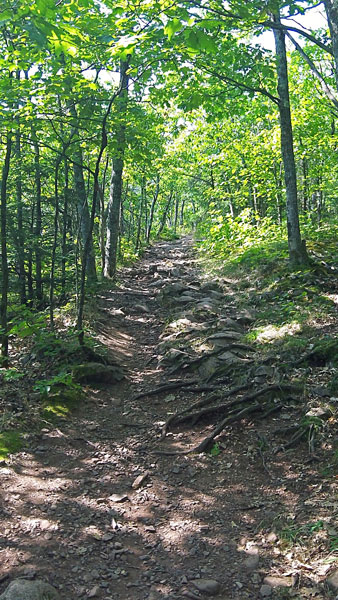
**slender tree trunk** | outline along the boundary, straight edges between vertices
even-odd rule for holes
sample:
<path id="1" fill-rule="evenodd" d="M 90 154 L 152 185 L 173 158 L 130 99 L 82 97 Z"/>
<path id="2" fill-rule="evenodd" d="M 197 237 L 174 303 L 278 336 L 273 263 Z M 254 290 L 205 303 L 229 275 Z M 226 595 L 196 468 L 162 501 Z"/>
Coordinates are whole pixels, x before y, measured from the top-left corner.
<path id="1" fill-rule="evenodd" d="M 78 123 L 78 117 L 75 105 L 73 103 L 70 108 L 70 113 L 74 120 L 74 128 L 76 132 L 75 136 L 74 153 L 74 157 L 75 161 L 73 165 L 74 182 L 76 194 L 79 224 L 79 228 L 81 236 L 82 248 L 83 248 L 86 242 L 90 228 L 90 215 L 88 203 L 88 197 L 85 182 L 83 168 L 83 156 L 79 138 Z M 97 279 L 96 271 L 95 256 L 92 238 L 92 235 L 89 243 L 89 247 L 87 261 L 86 265 L 88 280 L 95 283 Z"/>
<path id="2" fill-rule="evenodd" d="M 56 256 L 58 233 L 59 207 L 59 195 L 58 186 L 59 168 L 61 163 L 62 155 L 56 162 L 54 177 L 54 199 L 55 203 L 54 224 L 54 235 L 53 240 L 51 261 L 50 278 L 50 295 L 49 299 L 50 307 L 50 326 L 53 331 L 54 327 L 54 302 L 55 280 L 55 268 Z"/>
<path id="3" fill-rule="evenodd" d="M 176 236 L 178 223 L 179 209 L 179 203 L 180 199 L 178 194 L 176 191 L 175 206 L 174 225 L 174 232 Z"/>
<path id="4" fill-rule="evenodd" d="M 28 253 L 27 264 L 27 281 L 28 303 L 31 308 L 33 306 L 34 298 L 33 274 L 33 253 L 32 244 L 28 246 L 27 255 Z M 35 205 L 33 202 L 31 214 L 30 231 L 30 239 L 34 240 L 34 235 Z"/>
<path id="5" fill-rule="evenodd" d="M 19 122 L 17 118 L 17 130 L 15 136 L 15 145 L 16 167 L 17 168 L 15 185 L 16 189 L 16 204 L 17 226 L 17 258 L 18 266 L 19 288 L 20 304 L 27 304 L 26 287 L 25 260 L 24 241 L 23 216 L 22 187 L 22 167 L 21 144 L 21 135 Z"/>
<path id="6" fill-rule="evenodd" d="M 62 233 L 61 250 L 62 254 L 61 263 L 61 292 L 60 301 L 64 302 L 66 295 L 66 264 L 68 251 L 67 242 L 67 236 L 69 216 L 68 212 L 69 196 L 70 192 L 69 187 L 69 171 L 67 159 L 64 159 L 64 175 L 65 179 L 64 188 L 64 202 L 62 224 Z"/>
<path id="7" fill-rule="evenodd" d="M 149 243 L 150 239 L 153 222 L 154 216 L 155 207 L 158 199 L 160 186 L 160 178 L 158 173 L 156 176 L 156 184 L 155 191 L 153 196 L 149 215 L 147 231 L 146 237 L 147 239 L 147 243 Z"/>
<path id="8" fill-rule="evenodd" d="M 185 202 L 185 198 L 182 199 L 182 200 L 180 212 L 180 227 L 182 228 L 184 224 L 184 214 Z"/>
<path id="9" fill-rule="evenodd" d="M 146 178 L 142 177 L 141 190 L 141 198 L 139 214 L 138 219 L 138 224 L 136 240 L 135 249 L 136 253 L 138 251 L 140 247 L 141 233 L 142 223 L 143 213 L 145 198 L 146 191 L 145 184 L 145 179 Z"/>
<path id="10" fill-rule="evenodd" d="M 105 234 L 106 226 L 105 203 L 105 198 L 106 182 L 109 160 L 109 158 L 107 157 L 104 169 L 102 187 L 100 193 L 100 216 L 99 235 L 100 243 L 101 265 L 101 272 L 104 273 L 105 261 Z"/>
<path id="11" fill-rule="evenodd" d="M 173 194 L 173 190 L 171 190 L 169 195 L 168 200 L 163 213 L 161 223 L 157 233 L 158 238 L 160 236 L 165 226 L 167 219 L 171 206 Z"/>
<path id="12" fill-rule="evenodd" d="M 301 238 L 300 232 L 297 193 L 297 187 L 296 170 L 294 154 L 293 137 L 290 106 L 288 79 L 287 59 L 285 41 L 285 35 L 283 31 L 274 29 L 274 33 L 276 52 L 278 89 L 279 101 L 279 110 L 281 133 L 281 145 L 286 191 L 286 204 L 287 222 L 289 254 L 290 264 L 295 267 L 308 263 L 308 258 L 305 243 Z M 280 19 L 279 14 L 274 16 L 275 22 L 280 23 Z"/>
<path id="13" fill-rule="evenodd" d="M 9 277 L 7 255 L 7 184 L 9 175 L 12 143 L 11 133 L 7 131 L 6 152 L 2 172 L 0 197 L 1 203 L 0 225 L 1 241 L 1 255 L 2 277 L 2 290 L 0 308 L 0 317 L 1 332 L 0 336 L 1 342 L 1 347 L 2 365 L 7 368 L 8 364 L 8 324 L 7 319 L 8 297 L 8 283 Z"/>
<path id="14" fill-rule="evenodd" d="M 35 225 L 34 229 L 35 245 L 34 249 L 35 253 L 35 280 L 36 298 L 38 307 L 42 307 L 43 299 L 42 272 L 42 253 L 41 248 L 42 220 L 41 197 L 41 176 L 40 155 L 40 151 L 35 130 L 32 128 L 32 136 L 34 148 L 34 158 L 35 180 Z"/>
<path id="15" fill-rule="evenodd" d="M 116 153 L 113 159 L 113 163 L 110 190 L 110 195 L 107 210 L 107 231 L 105 251 L 105 261 L 104 276 L 108 278 L 112 278 L 116 275 L 120 217 L 122 197 L 122 181 L 124 161 L 125 143 L 125 119 L 127 110 L 128 98 L 128 87 L 129 77 L 128 75 L 129 61 L 120 60 L 120 90 L 116 108 L 118 120 L 116 136 Z"/>

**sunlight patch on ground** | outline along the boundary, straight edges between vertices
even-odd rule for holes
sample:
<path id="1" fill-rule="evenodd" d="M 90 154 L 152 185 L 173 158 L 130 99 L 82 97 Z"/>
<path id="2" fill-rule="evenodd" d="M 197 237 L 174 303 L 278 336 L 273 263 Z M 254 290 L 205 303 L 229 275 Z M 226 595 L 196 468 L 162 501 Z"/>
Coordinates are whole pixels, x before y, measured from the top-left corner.
<path id="1" fill-rule="evenodd" d="M 288 335 L 299 333 L 301 330 L 301 324 L 293 322 L 282 326 L 277 326 L 270 324 L 262 328 L 257 336 L 256 341 L 261 342 L 273 342 L 277 340 L 281 339 Z"/>

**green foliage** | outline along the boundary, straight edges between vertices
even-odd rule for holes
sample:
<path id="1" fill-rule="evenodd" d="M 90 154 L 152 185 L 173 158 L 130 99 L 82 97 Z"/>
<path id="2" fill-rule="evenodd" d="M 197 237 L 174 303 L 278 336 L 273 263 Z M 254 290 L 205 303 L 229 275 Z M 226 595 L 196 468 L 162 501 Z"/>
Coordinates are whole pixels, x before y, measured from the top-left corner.
<path id="1" fill-rule="evenodd" d="M 14 306 L 13 309 L 14 315 L 11 320 L 11 324 L 9 334 L 16 336 L 21 339 L 34 336 L 39 336 L 46 325 L 47 317 L 45 315 L 29 309 L 27 306 Z"/>
<path id="2" fill-rule="evenodd" d="M 248 208 L 243 210 L 238 217 L 223 216 L 218 209 L 214 208 L 209 215 L 199 227 L 199 234 L 204 236 L 203 241 L 199 244 L 201 252 L 222 260 L 231 258 L 231 262 L 239 264 L 244 263 L 248 266 L 253 266 L 267 257 L 270 261 L 287 255 L 287 249 L 284 241 L 285 237 L 278 226 L 274 225 L 269 217 L 262 219 Z"/>
<path id="3" fill-rule="evenodd" d="M 16 431 L 6 431 L 0 432 L 0 460 L 3 460 L 7 458 L 9 454 L 12 454 L 20 450 L 23 444 L 22 438 L 20 433 Z"/>
<path id="4" fill-rule="evenodd" d="M 216 457 L 220 454 L 221 450 L 218 443 L 216 441 L 210 450 L 209 454 L 214 457 Z"/>
<path id="5" fill-rule="evenodd" d="M 25 374 L 19 371 L 15 368 L 9 368 L 3 370 L 3 381 L 7 383 L 17 381 L 25 377 Z"/>

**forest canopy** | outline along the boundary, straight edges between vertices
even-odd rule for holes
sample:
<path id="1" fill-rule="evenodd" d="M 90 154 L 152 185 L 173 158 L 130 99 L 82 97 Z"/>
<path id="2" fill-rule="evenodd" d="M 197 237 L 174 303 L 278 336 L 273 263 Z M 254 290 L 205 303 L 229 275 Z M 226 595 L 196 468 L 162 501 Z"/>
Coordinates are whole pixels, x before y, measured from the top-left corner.
<path id="1" fill-rule="evenodd" d="M 287 239 L 287 254 L 293 269 L 309 265 L 308 242 L 320 228 L 335 230 L 337 199 L 336 121 L 338 106 L 338 6 L 336 0 L 305 1 L 183 0 L 107 1 L 85 0 L 4 0 L 0 13 L 1 268 L 1 341 L 3 366 L 7 364 L 9 335 L 17 330 L 17 310 L 49 310 L 49 325 L 53 330 L 55 307 L 64 304 L 76 291 L 77 311 L 76 327 L 82 344 L 84 334 L 83 315 L 86 290 L 94 288 L 99 278 L 115 278 L 118 264 L 135 258 L 151 240 L 194 229 L 207 255 L 222 258 L 251 244 Z M 273 43 L 266 43 L 268 32 Z"/>

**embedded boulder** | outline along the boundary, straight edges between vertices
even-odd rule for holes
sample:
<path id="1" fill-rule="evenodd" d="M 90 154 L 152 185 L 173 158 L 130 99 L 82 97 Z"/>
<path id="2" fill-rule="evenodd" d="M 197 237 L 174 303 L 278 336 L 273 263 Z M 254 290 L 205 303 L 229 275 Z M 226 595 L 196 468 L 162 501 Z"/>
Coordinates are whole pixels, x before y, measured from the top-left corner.
<path id="1" fill-rule="evenodd" d="M 114 384 L 124 379 L 125 375 L 123 369 L 120 365 L 105 365 L 94 362 L 89 362 L 73 366 L 72 373 L 74 380 L 79 383 L 98 384 L 103 383 Z"/>
<path id="2" fill-rule="evenodd" d="M 0 597 L 0 600 L 61 600 L 57 590 L 47 583 L 41 580 L 34 580 L 36 581 L 21 579 L 13 580 L 5 591 Z"/>

